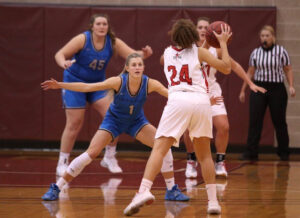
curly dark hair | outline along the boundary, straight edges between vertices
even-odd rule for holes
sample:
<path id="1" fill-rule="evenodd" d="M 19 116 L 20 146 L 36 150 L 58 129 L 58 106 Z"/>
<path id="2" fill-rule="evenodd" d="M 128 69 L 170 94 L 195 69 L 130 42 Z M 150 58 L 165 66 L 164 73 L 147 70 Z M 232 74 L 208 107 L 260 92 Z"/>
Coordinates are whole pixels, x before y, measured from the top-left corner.
<path id="1" fill-rule="evenodd" d="M 198 40 L 199 42 L 199 36 L 195 26 L 193 22 L 189 19 L 178 19 L 173 25 L 171 31 L 171 40 L 177 45 L 183 48 L 189 48 L 193 45 L 192 44 L 197 42 Z"/>

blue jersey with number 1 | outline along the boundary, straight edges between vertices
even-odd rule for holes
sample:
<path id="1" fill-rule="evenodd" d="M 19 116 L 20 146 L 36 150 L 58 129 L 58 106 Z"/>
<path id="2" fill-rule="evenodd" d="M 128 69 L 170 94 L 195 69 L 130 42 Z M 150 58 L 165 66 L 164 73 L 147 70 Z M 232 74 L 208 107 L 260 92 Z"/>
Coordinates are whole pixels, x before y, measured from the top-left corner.
<path id="1" fill-rule="evenodd" d="M 144 114 L 143 107 L 147 97 L 148 83 L 148 76 L 143 75 L 141 84 L 138 92 L 134 95 L 131 94 L 129 88 L 129 79 L 128 73 L 123 73 L 121 76 L 122 81 L 120 89 L 117 93 L 115 93 L 113 102 L 111 103 L 108 111 L 107 112 L 99 129 L 105 130 L 111 133 L 113 138 L 116 137 L 122 133 L 126 133 L 134 137 L 136 137 L 141 128 L 149 123 Z"/>

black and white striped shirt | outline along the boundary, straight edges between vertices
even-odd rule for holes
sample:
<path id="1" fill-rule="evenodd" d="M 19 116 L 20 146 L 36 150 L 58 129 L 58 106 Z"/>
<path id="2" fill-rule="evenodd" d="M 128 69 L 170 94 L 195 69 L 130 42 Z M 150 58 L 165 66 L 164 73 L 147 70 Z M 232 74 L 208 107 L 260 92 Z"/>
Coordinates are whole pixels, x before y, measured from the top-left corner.
<path id="1" fill-rule="evenodd" d="M 273 82 L 282 83 L 284 80 L 284 74 L 283 67 L 289 65 L 290 65 L 290 60 L 289 56 L 287 52 L 282 46 L 278 45 L 275 44 L 272 49 L 264 49 L 263 47 L 255 48 L 250 57 L 249 64 L 249 66 L 251 66 L 255 67 L 254 81 L 265 82 Z"/>

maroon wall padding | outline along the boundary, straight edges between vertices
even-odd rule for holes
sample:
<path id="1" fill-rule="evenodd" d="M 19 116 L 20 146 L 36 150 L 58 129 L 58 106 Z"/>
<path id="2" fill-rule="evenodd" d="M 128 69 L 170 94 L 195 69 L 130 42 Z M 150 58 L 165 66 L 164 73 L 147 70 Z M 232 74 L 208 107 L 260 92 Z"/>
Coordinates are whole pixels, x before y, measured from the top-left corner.
<path id="1" fill-rule="evenodd" d="M 43 136 L 42 132 L 43 118 L 43 103 L 42 92 L 38 84 L 43 80 L 44 62 L 44 34 L 43 9 L 39 7 L 22 7 L 20 6 L 10 7 L 0 6 L 0 13 L 0 97 L 1 101 L 0 112 L 0 139 L 41 139 Z"/>
<path id="2" fill-rule="evenodd" d="M 135 49 L 140 49 L 146 45 L 150 45 L 155 53 L 145 61 L 146 67 L 145 74 L 159 80 L 166 85 L 168 84 L 163 73 L 163 68 L 159 63 L 159 59 L 165 49 L 170 43 L 170 36 L 167 34 L 175 20 L 179 18 L 189 18 L 196 22 L 197 17 L 204 16 L 210 17 L 212 21 L 223 20 L 230 24 L 234 33 L 233 40 L 229 48 L 231 56 L 247 70 L 249 56 L 252 50 L 259 45 L 258 32 L 263 25 L 267 24 L 276 25 L 276 8 L 181 8 L 151 7 L 143 8 L 125 7 L 43 6 L 29 6 L 0 4 L 0 63 L 0 96 L 3 103 L 0 108 L 0 139 L 9 139 L 60 140 L 65 122 L 65 116 L 62 107 L 61 94 L 59 90 L 45 92 L 40 89 L 40 82 L 51 77 L 62 80 L 63 70 L 56 65 L 54 58 L 55 53 L 74 36 L 88 29 L 89 17 L 95 13 L 107 13 L 110 17 L 112 28 L 118 37 Z M 248 99 L 246 104 L 241 104 L 237 98 L 243 81 L 236 76 L 233 72 L 230 76 L 218 75 L 218 80 L 222 87 L 231 127 L 229 144 L 245 144 L 247 135 L 248 123 Z M 150 122 L 157 127 L 166 99 L 156 94 L 150 94 L 145 105 L 145 113 Z M 77 140 L 89 141 L 97 129 L 102 119 L 94 110 L 88 110 L 83 128 Z M 119 57 L 113 57 L 109 64 L 107 71 L 107 77 L 118 75 L 124 67 L 124 60 Z M 261 144 L 273 145 L 273 128 L 268 114 L 265 121 Z M 119 142 L 134 142 L 131 137 L 122 134 Z"/>
<path id="3" fill-rule="evenodd" d="M 247 70 L 248 67 L 249 57 L 254 48 L 258 47 L 259 43 L 259 38 L 258 34 L 263 25 L 270 24 L 276 28 L 276 10 L 273 8 L 265 9 L 267 8 L 258 8 L 250 11 L 246 8 L 234 8 L 230 9 L 229 18 L 229 22 L 234 32 L 234 39 L 229 49 L 231 56 Z M 247 104 L 242 104 L 238 99 L 242 81 L 234 72 L 229 76 L 224 78 L 226 81 L 226 89 L 228 94 L 225 99 L 226 103 L 231 130 L 231 133 L 235 132 L 235 134 L 230 134 L 230 143 L 235 144 L 239 144 L 242 142 L 246 142 L 248 133 L 249 105 L 248 106 L 249 98 L 246 99 Z M 261 137 L 260 143 L 269 145 L 274 143 L 274 131 L 269 112 L 268 110 L 265 119 L 264 126 Z M 247 98 L 249 94 L 249 90 L 248 88 Z M 242 31 L 235 31 L 240 29 Z"/>
<path id="4" fill-rule="evenodd" d="M 60 81 L 63 79 L 63 69 L 56 64 L 54 57 L 55 53 L 62 47 L 72 38 L 76 35 L 84 31 L 88 28 L 89 19 L 90 17 L 89 8 L 85 7 L 66 8 L 64 7 L 59 8 L 55 7 L 44 7 L 44 22 L 45 36 L 44 34 L 45 41 L 44 48 L 45 52 L 44 57 L 45 62 L 43 79 L 48 79 L 52 77 Z M 43 90 L 44 100 L 44 108 L 43 112 L 44 116 L 44 140 L 55 140 L 60 139 L 64 127 L 65 119 L 61 95 L 61 90 L 53 90 L 45 92 Z M 77 140 L 85 140 L 89 139 L 88 130 L 89 126 L 88 119 L 85 119 L 85 122 L 79 135 Z M 88 118 L 88 114 L 86 114 L 86 118 Z"/>

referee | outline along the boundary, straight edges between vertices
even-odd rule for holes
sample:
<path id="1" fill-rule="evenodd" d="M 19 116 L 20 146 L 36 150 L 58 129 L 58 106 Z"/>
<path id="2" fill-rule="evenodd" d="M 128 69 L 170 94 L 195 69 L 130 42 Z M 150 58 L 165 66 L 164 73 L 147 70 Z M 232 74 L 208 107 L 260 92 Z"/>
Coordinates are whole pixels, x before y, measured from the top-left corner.
<path id="1" fill-rule="evenodd" d="M 266 25 L 261 30 L 259 36 L 260 36 L 261 46 L 255 49 L 250 56 L 248 74 L 249 78 L 254 78 L 254 83 L 259 86 L 264 87 L 267 91 L 265 94 L 251 91 L 250 96 L 249 125 L 246 151 L 242 154 L 242 159 L 247 160 L 258 160 L 258 147 L 262 130 L 264 117 L 267 106 L 269 106 L 270 111 L 273 124 L 275 128 L 278 144 L 277 153 L 282 161 L 289 160 L 289 138 L 286 120 L 287 99 L 288 101 L 287 92 L 284 83 L 284 77 L 286 76 L 289 87 L 289 93 L 293 98 L 295 95 L 295 89 L 293 83 L 293 74 L 292 69 L 287 51 L 282 46 L 275 44 L 275 33 L 273 27 Z M 239 97 L 241 102 L 245 102 L 245 94 L 246 84 L 244 81 Z"/>

